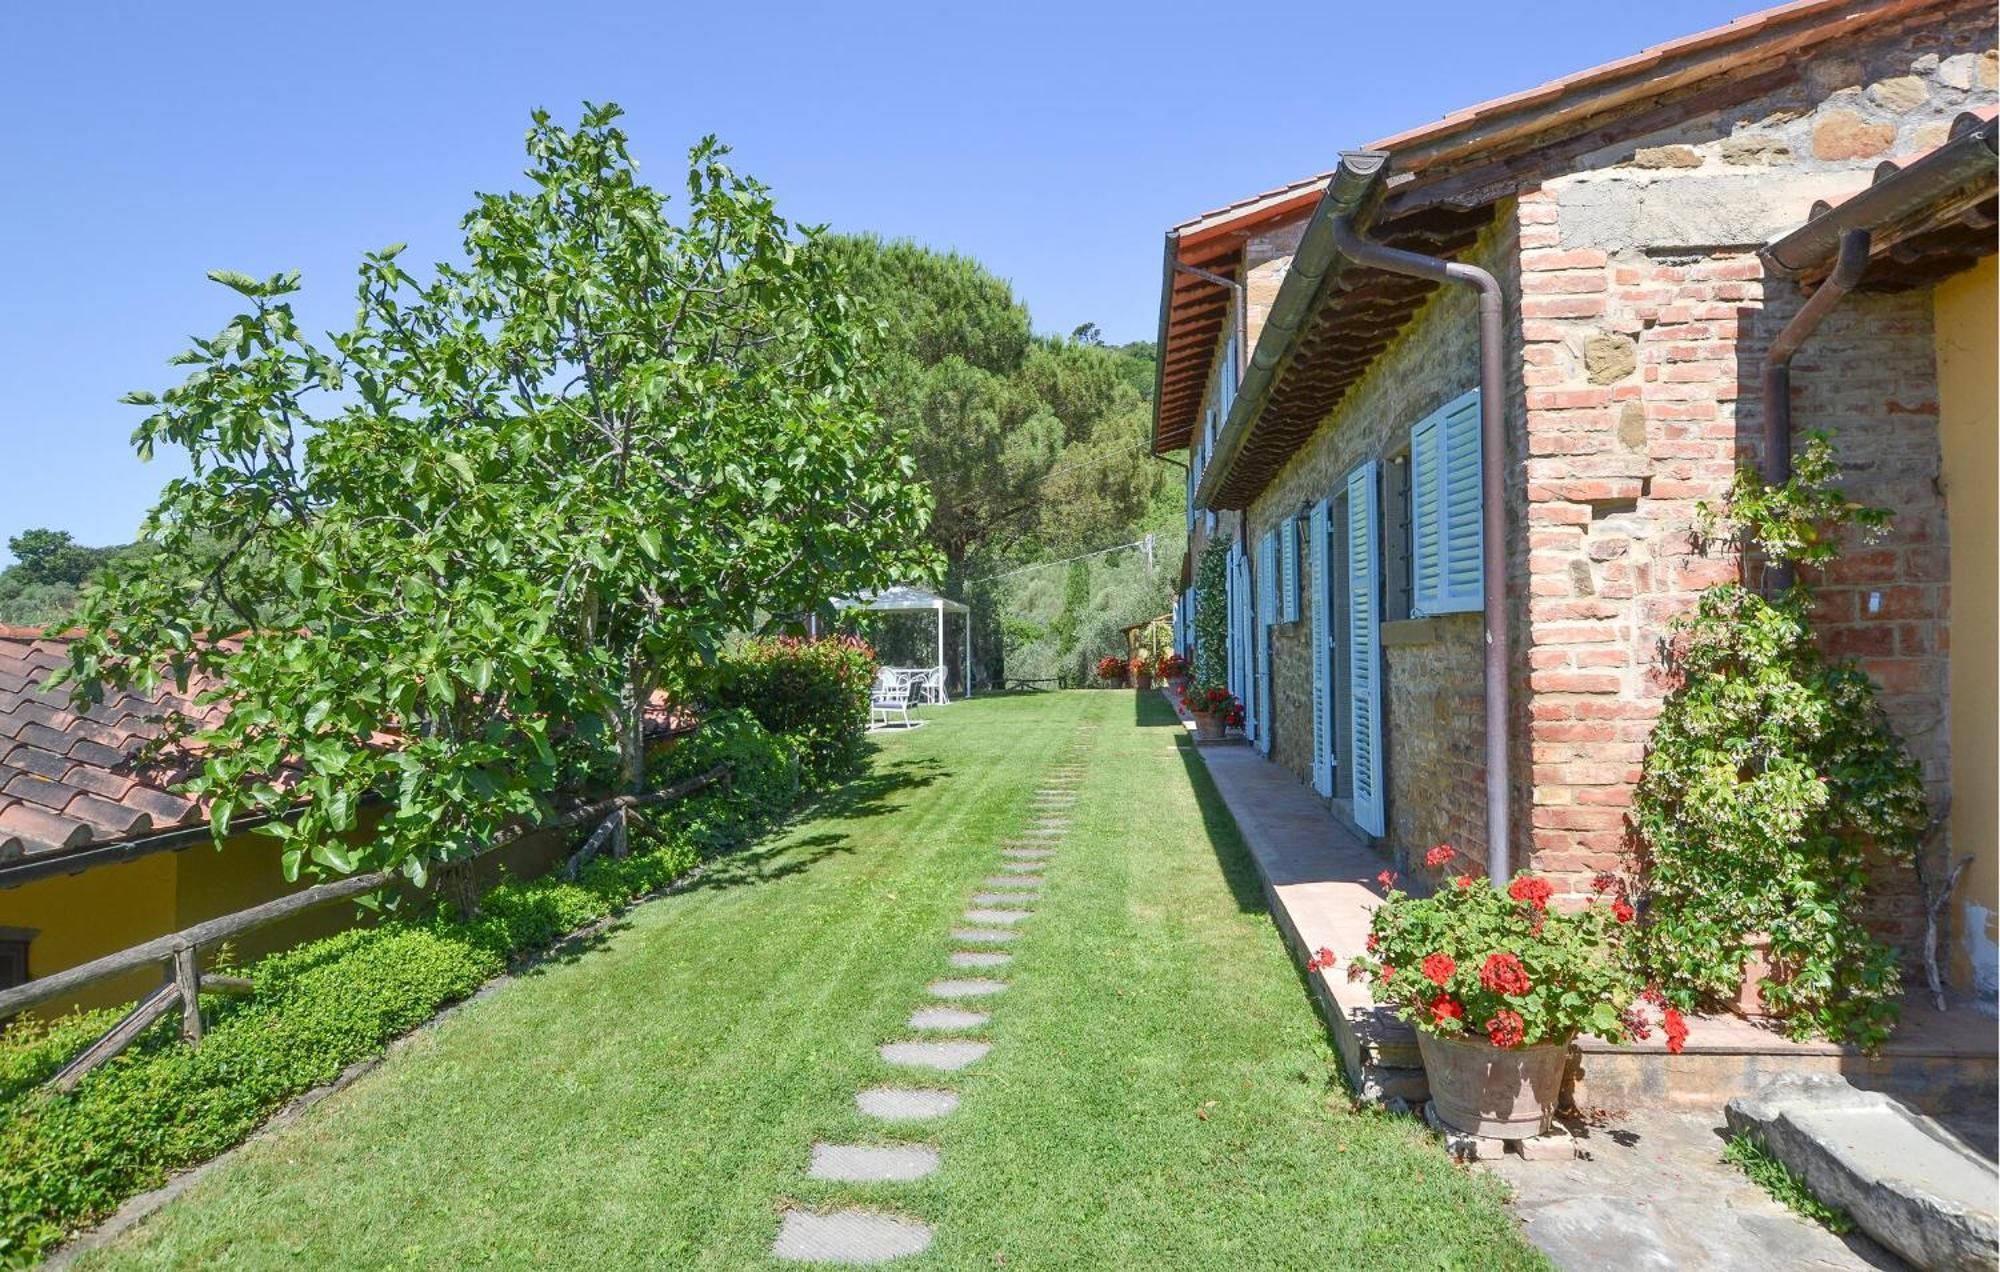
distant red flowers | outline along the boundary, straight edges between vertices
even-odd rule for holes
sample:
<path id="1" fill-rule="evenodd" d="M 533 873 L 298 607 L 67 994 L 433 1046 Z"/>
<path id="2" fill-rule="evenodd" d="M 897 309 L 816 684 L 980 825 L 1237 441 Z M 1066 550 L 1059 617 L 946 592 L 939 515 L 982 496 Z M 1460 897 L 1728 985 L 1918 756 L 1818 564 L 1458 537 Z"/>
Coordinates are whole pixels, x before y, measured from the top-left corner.
<path id="1" fill-rule="evenodd" d="M 1377 875 L 1377 881 L 1386 889 L 1391 889 L 1395 886 L 1396 876 L 1392 871 L 1385 869 Z"/>
<path id="2" fill-rule="evenodd" d="M 1495 953 L 1488 957 L 1479 974 L 1480 983 L 1489 991 L 1507 996 L 1519 996 L 1527 993 L 1531 987 L 1529 979 L 1517 956 L 1511 953 Z"/>
<path id="3" fill-rule="evenodd" d="M 1440 1025 L 1447 1020 L 1462 1020 L 1464 1016 L 1464 1006 L 1446 995 L 1439 995 L 1429 1004 L 1433 1022 Z"/>
<path id="4" fill-rule="evenodd" d="M 1690 1031 L 1678 1010 L 1668 1006 L 1663 1012 L 1662 1029 L 1665 1036 L 1667 1049 L 1671 1054 L 1680 1054 Z"/>
<path id="5" fill-rule="evenodd" d="M 1518 1013 L 1503 1009 L 1485 1024 L 1489 1039 L 1496 1047 L 1509 1048 L 1518 1046 L 1523 1042 L 1525 1034 L 1525 1022 Z"/>
<path id="6" fill-rule="evenodd" d="M 1624 924 L 1632 922 L 1636 913 L 1634 908 L 1625 898 L 1621 897 L 1612 902 L 1611 911 L 1617 922 Z"/>
<path id="7" fill-rule="evenodd" d="M 1307 971 L 1312 972 L 1332 968 L 1337 961 L 1331 949 L 1323 946 L 1316 950 L 1307 964 Z"/>
<path id="8" fill-rule="evenodd" d="M 1468 889 L 1472 887 L 1476 881 L 1475 876 L 1469 873 L 1465 873 L 1456 877 L 1454 881 L 1458 889 Z"/>
<path id="9" fill-rule="evenodd" d="M 1456 970 L 1455 960 L 1449 955 L 1440 952 L 1428 955 L 1421 961 L 1421 970 L 1423 975 L 1437 985 L 1444 986 Z"/>
<path id="10" fill-rule="evenodd" d="M 1426 854 L 1424 860 L 1426 866 L 1434 869 L 1443 867 L 1449 864 L 1457 854 L 1449 845 L 1439 844 L 1430 849 Z"/>
<path id="11" fill-rule="evenodd" d="M 1371 931 L 1366 938 L 1365 946 L 1367 951 L 1372 954 L 1377 950 L 1379 943 L 1379 938 L 1376 933 Z"/>
<path id="12" fill-rule="evenodd" d="M 1537 910 L 1545 909 L 1549 900 L 1553 894 L 1553 887 L 1544 879 L 1528 875 L 1520 875 L 1509 885 L 1508 894 L 1512 899 L 1530 904 Z"/>

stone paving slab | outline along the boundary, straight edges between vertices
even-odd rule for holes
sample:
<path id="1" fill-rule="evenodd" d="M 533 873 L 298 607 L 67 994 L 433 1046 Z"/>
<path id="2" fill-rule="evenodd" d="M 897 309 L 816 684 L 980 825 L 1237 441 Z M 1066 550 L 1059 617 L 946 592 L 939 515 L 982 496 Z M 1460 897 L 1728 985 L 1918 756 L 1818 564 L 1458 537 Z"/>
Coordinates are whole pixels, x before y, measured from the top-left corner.
<path id="1" fill-rule="evenodd" d="M 856 1107 L 865 1115 L 887 1121 L 906 1121 L 929 1120 L 944 1116 L 956 1110 L 959 1104 L 959 1096 L 954 1092 L 944 1090 L 894 1087 L 876 1087 L 856 1094 Z"/>
<path id="2" fill-rule="evenodd" d="M 1046 868 L 1042 859 L 1050 854 L 1043 853 L 1033 858 L 1022 860 L 1010 860 L 1000 863 L 1000 869 L 1022 876 L 1042 877 L 1037 873 Z"/>
<path id="3" fill-rule="evenodd" d="M 914 1041 L 884 1044 L 878 1049 L 882 1059 L 891 1064 L 927 1068 L 942 1071 L 958 1071 L 984 1057 L 991 1049 L 991 1043 L 970 1041 Z"/>
<path id="4" fill-rule="evenodd" d="M 1013 941 L 1019 934 L 1013 930 L 986 928 L 959 928 L 952 931 L 951 935 L 954 940 L 975 944 L 995 944 Z"/>
<path id="5" fill-rule="evenodd" d="M 990 924 L 1009 925 L 1019 923 L 1032 916 L 1033 911 L 1018 909 L 975 907 L 965 911 L 963 917 L 966 922 L 978 924 Z"/>
<path id="6" fill-rule="evenodd" d="M 1009 987 L 1006 982 L 988 978 L 954 978 L 932 982 L 927 988 L 929 993 L 936 997 L 951 999 L 996 995 L 1003 992 Z"/>
<path id="7" fill-rule="evenodd" d="M 920 1030 L 966 1030 L 980 1027 L 989 1022 L 990 1017 L 983 1013 L 945 1006 L 933 1006 L 919 1009 L 911 1014 L 908 1024 L 910 1028 Z"/>
<path id="8" fill-rule="evenodd" d="M 935 1172 L 941 1162 L 937 1150 L 925 1145 L 900 1145 L 878 1146 L 815 1143 L 807 1176 L 814 1179 L 847 1182 L 905 1182 L 923 1178 Z"/>
<path id="9" fill-rule="evenodd" d="M 1024 891 L 1035 891 L 1041 889 L 1046 883 L 1045 876 L 1024 873 L 989 876 L 983 880 L 984 885 L 993 888 L 1014 889 Z"/>
<path id="10" fill-rule="evenodd" d="M 972 895 L 971 900 L 975 905 L 1004 907 L 1021 905 L 1039 899 L 1030 894 L 1019 892 L 999 892 L 983 891 Z"/>
<path id="11" fill-rule="evenodd" d="M 1052 848 L 1027 848 L 1004 848 L 1001 853 L 1003 858 L 1018 861 L 1041 861 L 1052 857 L 1056 854 Z"/>
<path id="12" fill-rule="evenodd" d="M 891 1215 L 855 1210 L 818 1213 L 793 1209 L 785 1213 L 772 1252 L 774 1257 L 786 1261 L 856 1264 L 880 1263 L 921 1253 L 931 1245 L 931 1230 L 920 1222 Z"/>
<path id="13" fill-rule="evenodd" d="M 1032 826 L 1019 832 L 1018 835 L 1039 839 L 1061 838 L 1065 831 L 1059 827 L 1036 827 Z"/>
<path id="14" fill-rule="evenodd" d="M 982 968 L 1001 966 L 1011 961 L 1013 957 L 1011 953 L 995 951 L 957 951 L 950 955 L 950 966 L 961 969 Z"/>

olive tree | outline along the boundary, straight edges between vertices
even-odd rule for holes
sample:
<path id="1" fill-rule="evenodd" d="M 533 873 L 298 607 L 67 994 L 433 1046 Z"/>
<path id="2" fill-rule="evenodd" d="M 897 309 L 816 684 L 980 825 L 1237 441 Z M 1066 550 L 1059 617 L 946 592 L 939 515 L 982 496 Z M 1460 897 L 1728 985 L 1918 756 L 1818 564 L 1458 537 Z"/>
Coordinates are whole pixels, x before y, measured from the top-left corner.
<path id="1" fill-rule="evenodd" d="M 127 398 L 150 409 L 134 438 L 143 454 L 164 443 L 187 450 L 192 475 L 168 484 L 144 531 L 160 549 L 144 568 L 113 568 L 86 606 L 69 673 L 85 702 L 109 685 L 192 678 L 210 711 L 169 723 L 165 744 L 189 744 L 200 765 L 188 788 L 213 800 L 218 839 L 241 809 L 278 814 L 287 871 L 399 866 L 412 878 L 475 853 L 509 822 L 543 813 L 548 794 L 597 773 L 642 788 L 641 716 L 654 691 L 679 689 L 731 631 L 824 606 L 831 596 L 930 569 L 922 537 L 928 507 L 902 443 L 871 410 L 870 339 L 812 230 L 779 218 L 767 188 L 730 170 L 713 138 L 692 150 L 682 217 L 638 177 L 614 106 L 588 107 L 574 131 L 534 115 L 525 190 L 481 196 L 462 222 L 464 257 L 417 276 L 394 247 L 364 258 L 354 327 L 317 342 L 301 333 L 287 299 L 298 279 L 214 275 L 249 300 L 249 309 L 178 359 L 193 369 L 176 388 Z M 362 847 L 352 843 L 364 800 L 381 805 L 380 822 Z"/>

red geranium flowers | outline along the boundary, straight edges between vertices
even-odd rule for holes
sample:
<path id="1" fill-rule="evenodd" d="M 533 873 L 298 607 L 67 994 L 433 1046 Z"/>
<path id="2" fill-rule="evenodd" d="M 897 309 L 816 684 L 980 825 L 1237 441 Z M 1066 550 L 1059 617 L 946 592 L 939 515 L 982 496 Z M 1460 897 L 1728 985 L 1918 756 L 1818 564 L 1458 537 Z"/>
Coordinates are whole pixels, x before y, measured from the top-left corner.
<path id="1" fill-rule="evenodd" d="M 1444 986 L 1456 970 L 1455 960 L 1450 956 L 1441 952 L 1428 955 L 1421 961 L 1421 970 L 1423 975 L 1437 985 Z"/>
<path id="2" fill-rule="evenodd" d="M 1524 874 L 1514 879 L 1508 889 L 1508 895 L 1515 900 L 1530 904 L 1537 910 L 1545 909 L 1549 900 L 1553 894 L 1553 887 L 1544 879 Z"/>
<path id="3" fill-rule="evenodd" d="M 1486 1023 L 1487 1034 L 1494 1046 L 1502 1048 L 1511 1048 L 1521 1045 L 1525 1036 L 1525 1022 L 1518 1013 L 1503 1009 Z"/>
<path id="4" fill-rule="evenodd" d="M 1441 868 L 1449 864 L 1456 855 L 1455 850 L 1448 845 L 1440 844 L 1430 849 L 1426 854 L 1424 859 L 1425 865 L 1431 868 Z"/>
<path id="5" fill-rule="evenodd" d="M 1508 996 L 1519 996 L 1527 993 L 1531 987 L 1529 979 L 1518 957 L 1511 953 L 1496 953 L 1489 956 L 1479 973 L 1480 983 L 1489 991 Z"/>
<path id="6" fill-rule="evenodd" d="M 1430 1010 L 1434 1024 L 1442 1025 L 1447 1020 L 1464 1020 L 1464 1006 L 1446 995 L 1439 995 L 1430 1003 Z"/>
<path id="7" fill-rule="evenodd" d="M 1332 968 L 1337 961 L 1331 949 L 1322 945 L 1313 955 L 1307 964 L 1307 971 L 1312 972 Z"/>

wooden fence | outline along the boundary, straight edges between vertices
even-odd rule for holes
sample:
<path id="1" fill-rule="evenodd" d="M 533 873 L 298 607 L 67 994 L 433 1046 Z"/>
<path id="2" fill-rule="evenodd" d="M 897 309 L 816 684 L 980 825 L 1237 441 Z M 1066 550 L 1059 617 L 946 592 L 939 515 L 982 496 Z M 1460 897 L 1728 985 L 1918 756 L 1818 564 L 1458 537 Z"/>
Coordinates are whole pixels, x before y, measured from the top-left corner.
<path id="1" fill-rule="evenodd" d="M 248 994 L 253 986 L 245 978 L 200 973 L 198 958 L 200 950 L 320 906 L 373 892 L 398 882 L 403 876 L 387 869 L 317 885 L 292 894 L 198 924 L 0 992 L 0 1021 L 39 1004 L 62 998 L 90 984 L 151 965 L 164 964 L 164 980 L 109 1031 L 86 1048 L 48 1082 L 49 1087 L 66 1093 L 87 1073 L 124 1049 L 150 1026 L 178 1007 L 182 1018 L 182 1038 L 197 1044 L 204 1033 L 198 997 L 203 993 Z M 624 854 L 630 815 L 639 808 L 671 801 L 730 777 L 726 764 L 655 792 L 615 797 L 567 812 L 548 821 L 501 836 L 479 854 L 480 858 L 530 833 L 562 829 L 596 820 L 601 824 L 562 868 L 567 878 L 608 843 L 616 856 Z"/>

